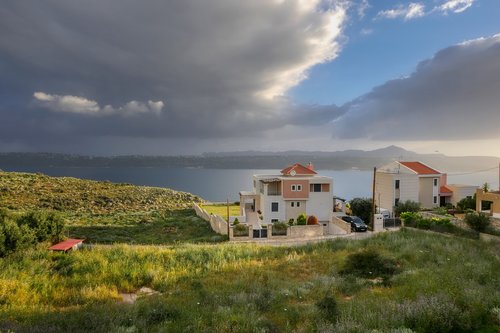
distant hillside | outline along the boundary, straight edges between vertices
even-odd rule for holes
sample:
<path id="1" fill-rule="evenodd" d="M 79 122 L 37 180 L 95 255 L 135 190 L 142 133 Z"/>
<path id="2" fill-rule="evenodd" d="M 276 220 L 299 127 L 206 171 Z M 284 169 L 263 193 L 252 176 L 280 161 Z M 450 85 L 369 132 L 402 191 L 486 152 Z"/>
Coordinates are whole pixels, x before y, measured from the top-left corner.
<path id="1" fill-rule="evenodd" d="M 9 172 L 0 172 L 0 207 L 5 207 L 14 210 L 23 210 L 43 208 L 79 213 L 96 214 L 106 214 L 165 210 L 191 207 L 192 202 L 202 202 L 200 197 L 187 193 L 175 191 L 170 189 L 119 184 L 107 182 L 92 181 L 66 177 L 51 177 L 40 174 Z"/>
<path id="2" fill-rule="evenodd" d="M 341 170 L 355 168 L 363 170 L 369 170 L 376 166 L 380 166 L 394 160 L 419 160 L 429 164 L 436 168 L 446 172 L 471 171 L 497 166 L 500 162 L 500 157 L 480 156 L 452 157 L 441 154 L 420 154 L 395 146 L 387 147 L 370 151 L 350 150 L 330 152 L 312 151 L 308 152 L 302 151 L 269 152 L 253 151 L 216 153 L 207 153 L 195 156 L 114 156 L 104 157 L 42 153 L 0 153 L 0 169 L 15 171 L 25 168 L 68 167 L 179 167 L 202 168 L 231 169 L 278 169 L 295 162 L 305 163 L 310 162 L 314 163 L 317 169 Z"/>

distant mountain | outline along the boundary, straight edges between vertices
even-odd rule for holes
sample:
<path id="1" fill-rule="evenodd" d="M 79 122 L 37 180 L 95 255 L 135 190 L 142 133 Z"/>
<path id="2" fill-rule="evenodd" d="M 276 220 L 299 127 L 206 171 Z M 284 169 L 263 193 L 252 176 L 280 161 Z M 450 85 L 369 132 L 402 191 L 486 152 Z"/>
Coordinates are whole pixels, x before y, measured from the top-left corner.
<path id="1" fill-rule="evenodd" d="M 230 169 L 280 169 L 287 165 L 294 163 L 305 163 L 312 162 L 317 169 L 330 169 L 334 170 L 353 169 L 370 170 L 375 166 L 380 166 L 395 160 L 419 160 L 443 172 L 474 171 L 498 166 L 500 162 L 500 157 L 478 156 L 452 157 L 441 154 L 419 154 L 397 146 L 389 146 L 384 148 L 369 151 L 357 150 L 349 150 L 328 152 L 322 151 L 293 151 L 273 152 L 251 151 L 215 153 L 206 153 L 202 155 L 188 156 L 142 156 L 138 155 L 124 156 L 90 156 L 44 153 L 0 153 L 0 169 L 9 170 L 22 170 L 52 167 L 180 167 Z"/>

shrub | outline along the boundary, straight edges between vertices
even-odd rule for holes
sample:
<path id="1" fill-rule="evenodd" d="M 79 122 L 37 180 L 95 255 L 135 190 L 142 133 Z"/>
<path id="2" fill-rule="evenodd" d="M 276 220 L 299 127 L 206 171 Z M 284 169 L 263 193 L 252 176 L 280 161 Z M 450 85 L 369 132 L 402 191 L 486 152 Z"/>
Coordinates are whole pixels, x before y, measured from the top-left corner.
<path id="1" fill-rule="evenodd" d="M 350 208 L 352 212 L 352 214 L 359 217 L 364 221 L 368 223 L 371 221 L 372 207 L 372 199 L 366 198 L 355 198 L 350 201 Z"/>
<path id="2" fill-rule="evenodd" d="M 237 224 L 239 225 L 234 226 L 233 233 L 234 236 L 248 236 L 249 232 L 249 231 L 247 226 L 242 224 Z"/>
<path id="3" fill-rule="evenodd" d="M 484 213 L 480 212 L 481 213 L 477 213 L 473 212 L 475 213 L 467 213 L 465 216 L 464 220 L 467 225 L 472 229 L 479 232 L 482 232 L 491 224 L 490 217 Z"/>
<path id="4" fill-rule="evenodd" d="M 320 312 L 326 320 L 331 322 L 335 322 L 340 313 L 338 307 L 336 300 L 332 295 L 327 295 L 316 303 L 316 305 L 318 308 Z"/>
<path id="5" fill-rule="evenodd" d="M 319 224 L 318 221 L 317 217 L 313 215 L 312 215 L 307 218 L 307 225 L 317 225 Z"/>
<path id="6" fill-rule="evenodd" d="M 467 197 L 460 200 L 457 204 L 457 208 L 459 212 L 464 212 L 468 210 L 469 209 L 475 210 L 476 208 L 476 199 L 474 194 L 474 197 Z"/>
<path id="7" fill-rule="evenodd" d="M 297 225 L 306 225 L 307 220 L 306 217 L 305 213 L 300 214 L 297 218 Z"/>
<path id="8" fill-rule="evenodd" d="M 289 226 L 293 226 L 295 221 L 292 217 L 291 220 L 290 218 L 288 222 Z"/>
<path id="9" fill-rule="evenodd" d="M 406 212 L 416 212 L 420 211 L 420 203 L 414 201 L 408 200 L 402 203 L 398 203 L 395 207 L 394 211 L 396 215 L 396 216 L 400 216 L 401 213 Z"/>
<path id="10" fill-rule="evenodd" d="M 414 212 L 404 212 L 400 214 L 400 216 L 406 226 L 412 227 L 416 227 L 416 224 L 419 219 L 421 219 L 421 217 L 418 213 Z"/>
<path id="11" fill-rule="evenodd" d="M 238 225 L 240 223 L 238 218 L 235 218 L 233 222 L 233 225 Z"/>
<path id="12" fill-rule="evenodd" d="M 348 274 L 364 278 L 370 278 L 381 277 L 385 279 L 397 273 L 397 263 L 395 259 L 383 256 L 377 251 L 373 249 L 365 249 L 348 255 L 343 269 L 339 272 L 344 275 Z"/>
<path id="13" fill-rule="evenodd" d="M 52 242 L 58 242 L 63 239 L 64 225 L 64 221 L 61 216 L 53 212 L 39 211 L 32 211 L 34 212 L 29 212 L 21 216 L 18 220 L 19 225 L 25 225 L 34 231 L 37 239 L 40 242 L 48 240 Z"/>
<path id="14" fill-rule="evenodd" d="M 275 235 L 286 235 L 288 226 L 287 223 L 283 222 L 277 222 L 273 224 L 272 229 L 272 234 Z"/>

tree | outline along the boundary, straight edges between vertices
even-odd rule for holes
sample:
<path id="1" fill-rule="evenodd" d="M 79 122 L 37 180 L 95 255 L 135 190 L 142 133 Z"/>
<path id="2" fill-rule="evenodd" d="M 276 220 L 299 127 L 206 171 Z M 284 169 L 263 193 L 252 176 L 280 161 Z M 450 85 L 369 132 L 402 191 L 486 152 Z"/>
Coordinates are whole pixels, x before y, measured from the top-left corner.
<path id="1" fill-rule="evenodd" d="M 404 212 L 416 212 L 420 211 L 420 203 L 414 201 L 408 200 L 406 200 L 406 201 L 402 203 L 398 203 L 395 207 L 394 211 L 397 217 L 398 216 Z"/>
<path id="2" fill-rule="evenodd" d="M 367 223 L 369 223 L 371 219 L 372 211 L 372 199 L 366 198 L 355 198 L 350 201 L 350 207 L 353 215 L 360 217 L 361 219 Z"/>
<path id="3" fill-rule="evenodd" d="M 457 207 L 459 211 L 464 212 L 470 209 L 475 210 L 476 208 L 476 196 L 475 193 L 473 197 L 467 197 L 462 199 L 458 202 L 457 203 Z"/>
<path id="4" fill-rule="evenodd" d="M 485 182 L 482 186 L 482 190 L 485 192 L 489 192 L 490 188 L 490 187 L 489 183 Z"/>
<path id="5" fill-rule="evenodd" d="M 318 221 L 317 217 L 313 215 L 312 215 L 307 218 L 307 225 L 317 225 L 319 224 Z"/>
<path id="6" fill-rule="evenodd" d="M 303 213 L 301 214 L 297 217 L 297 225 L 306 225 L 306 220 L 307 222 L 306 215 Z"/>
<path id="7" fill-rule="evenodd" d="M 491 222 L 490 218 L 487 214 L 480 212 L 481 213 L 471 212 L 466 214 L 464 220 L 467 225 L 472 229 L 479 232 L 483 232 L 490 224 Z"/>

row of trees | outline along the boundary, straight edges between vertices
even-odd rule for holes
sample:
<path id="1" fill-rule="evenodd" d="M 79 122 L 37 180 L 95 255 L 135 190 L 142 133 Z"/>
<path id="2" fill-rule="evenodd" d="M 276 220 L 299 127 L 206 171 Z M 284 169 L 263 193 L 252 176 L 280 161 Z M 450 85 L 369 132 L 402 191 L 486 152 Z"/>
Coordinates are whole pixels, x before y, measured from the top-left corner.
<path id="1" fill-rule="evenodd" d="M 63 239 L 65 223 L 61 216 L 54 212 L 46 211 L 33 211 L 21 214 L 15 214 L 5 210 L 0 210 L 0 257 L 7 255 L 20 249 L 23 249 L 43 241 L 57 242 Z"/>

